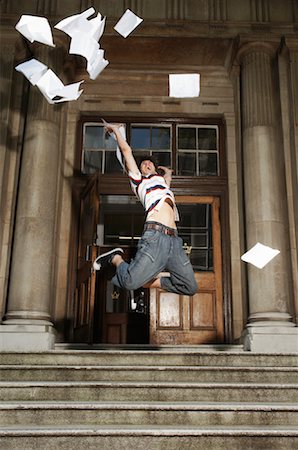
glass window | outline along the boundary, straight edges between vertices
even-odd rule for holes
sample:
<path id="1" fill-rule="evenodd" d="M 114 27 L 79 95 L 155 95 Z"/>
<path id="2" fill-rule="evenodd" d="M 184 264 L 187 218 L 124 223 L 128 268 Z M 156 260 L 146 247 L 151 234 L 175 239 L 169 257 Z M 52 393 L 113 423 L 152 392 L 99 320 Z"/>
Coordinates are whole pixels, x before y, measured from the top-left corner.
<path id="1" fill-rule="evenodd" d="M 199 172 L 201 176 L 212 176 L 217 175 L 218 170 L 217 165 L 217 160 L 218 156 L 217 153 L 207 153 L 199 152 Z"/>
<path id="2" fill-rule="evenodd" d="M 197 172 L 196 167 L 196 153 L 191 153 L 179 152 L 178 155 L 178 175 L 187 176 L 195 176 Z"/>
<path id="3" fill-rule="evenodd" d="M 196 128 L 192 128 L 178 127 L 178 149 L 181 150 L 191 149 L 195 149 L 197 148 L 196 143 Z"/>
<path id="4" fill-rule="evenodd" d="M 186 252 L 190 251 L 190 260 L 195 270 L 206 271 L 213 271 L 213 255 L 212 232 L 212 205 L 208 204 L 179 204 L 178 206 L 180 217 L 180 222 L 177 223 L 179 234 L 183 241 Z"/>
<path id="5" fill-rule="evenodd" d="M 130 126 L 129 141 L 138 164 L 139 159 L 145 156 L 151 156 L 155 158 L 157 165 L 162 165 L 170 167 L 174 170 L 174 175 L 190 177 L 212 177 L 220 175 L 219 156 L 219 126 L 215 125 L 189 124 L 177 124 L 173 121 L 164 123 L 127 123 L 126 127 Z M 83 125 L 83 148 L 81 168 L 83 174 L 92 174 L 97 171 L 103 173 L 124 173 L 122 168 L 115 156 L 117 145 L 116 141 L 113 137 L 104 131 L 103 123 L 90 122 Z M 177 133 L 176 138 L 172 139 L 173 132 Z"/>
<path id="6" fill-rule="evenodd" d="M 103 132 L 104 131 L 102 126 L 86 125 L 84 131 L 84 148 L 89 149 L 103 148 Z"/>
<path id="7" fill-rule="evenodd" d="M 144 156 L 153 156 L 155 159 L 158 165 L 172 166 L 171 157 L 172 153 L 171 148 L 171 126 L 168 125 L 158 126 L 151 124 L 147 126 L 142 126 L 138 124 L 131 124 L 131 144 L 134 154 L 136 157 L 137 161 Z"/>
<path id="8" fill-rule="evenodd" d="M 216 129 L 214 128 L 198 128 L 198 145 L 199 149 L 208 150 L 217 150 L 217 136 Z"/>
<path id="9" fill-rule="evenodd" d="M 152 139 L 151 148 L 159 150 L 160 149 L 169 150 L 170 148 L 170 128 L 152 127 Z"/>
<path id="10" fill-rule="evenodd" d="M 186 125 L 177 125 L 177 174 L 185 176 L 217 176 L 219 173 L 218 159 L 219 151 L 218 126 Z"/>
<path id="11" fill-rule="evenodd" d="M 81 169 L 83 174 L 92 174 L 98 171 L 102 173 L 122 173 L 122 168 L 115 155 L 115 151 L 117 147 L 116 140 L 110 135 L 104 131 L 104 126 L 101 124 L 95 124 L 85 123 L 83 133 L 83 149 Z"/>
<path id="12" fill-rule="evenodd" d="M 150 149 L 151 145 L 150 127 L 132 127 L 131 140 L 131 145 L 133 149 Z"/>
<path id="13" fill-rule="evenodd" d="M 102 167 L 102 152 L 98 151 L 91 151 L 85 150 L 84 153 L 83 167 L 82 169 L 83 173 L 88 174 L 92 174 L 96 172 L 97 171 L 101 171 Z"/>

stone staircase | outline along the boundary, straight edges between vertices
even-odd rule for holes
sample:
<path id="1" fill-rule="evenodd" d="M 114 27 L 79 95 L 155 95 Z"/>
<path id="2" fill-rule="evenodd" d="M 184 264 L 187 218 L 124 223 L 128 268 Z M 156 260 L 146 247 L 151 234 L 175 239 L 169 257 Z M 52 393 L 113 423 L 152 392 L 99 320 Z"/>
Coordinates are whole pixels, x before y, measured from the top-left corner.
<path id="1" fill-rule="evenodd" d="M 245 352 L 239 347 L 165 347 L 151 348 L 133 347 L 119 348 L 97 347 L 91 350 L 81 349 L 66 349 L 59 345 L 55 351 L 46 353 L 1 353 L 0 358 L 0 449 L 39 449 L 84 449 L 88 450 L 123 449 L 145 450 L 202 449 L 298 449 L 298 354 L 256 354 Z"/>

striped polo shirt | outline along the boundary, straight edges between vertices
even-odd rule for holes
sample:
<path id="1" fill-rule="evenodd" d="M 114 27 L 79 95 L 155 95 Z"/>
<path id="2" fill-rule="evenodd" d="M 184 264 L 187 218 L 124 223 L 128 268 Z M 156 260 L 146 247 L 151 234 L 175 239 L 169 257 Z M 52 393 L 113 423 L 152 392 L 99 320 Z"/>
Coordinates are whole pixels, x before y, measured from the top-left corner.
<path id="1" fill-rule="evenodd" d="M 172 201 L 174 210 L 175 221 L 179 221 L 179 214 L 175 202 L 174 194 L 173 193 L 167 184 L 163 176 L 158 174 L 153 174 L 146 176 L 142 175 L 140 172 L 136 173 L 129 172 L 128 174 L 130 181 L 131 187 L 133 192 L 143 205 L 145 210 L 147 214 L 147 220 L 154 211 L 158 211 L 166 199 L 170 199 Z"/>

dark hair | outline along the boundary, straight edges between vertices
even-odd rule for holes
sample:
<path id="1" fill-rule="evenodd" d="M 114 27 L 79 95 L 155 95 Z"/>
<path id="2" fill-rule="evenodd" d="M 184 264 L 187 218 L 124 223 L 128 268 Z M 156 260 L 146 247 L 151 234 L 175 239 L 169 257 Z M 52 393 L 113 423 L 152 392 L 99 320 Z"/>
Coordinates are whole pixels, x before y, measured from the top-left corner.
<path id="1" fill-rule="evenodd" d="M 138 167 L 140 168 L 141 165 L 143 161 L 150 161 L 154 164 L 156 171 L 158 167 L 158 163 L 155 158 L 149 155 L 141 155 L 143 156 L 136 157 Z"/>

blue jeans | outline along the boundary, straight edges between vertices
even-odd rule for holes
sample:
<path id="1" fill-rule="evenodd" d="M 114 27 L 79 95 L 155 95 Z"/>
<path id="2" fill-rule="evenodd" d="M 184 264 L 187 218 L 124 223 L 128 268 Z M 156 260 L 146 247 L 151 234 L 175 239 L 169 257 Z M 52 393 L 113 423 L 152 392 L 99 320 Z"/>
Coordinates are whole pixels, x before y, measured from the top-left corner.
<path id="1" fill-rule="evenodd" d="M 128 290 L 135 290 L 154 279 L 161 272 L 165 271 L 170 273 L 170 276 L 165 276 L 160 279 L 162 289 L 174 293 L 186 295 L 194 295 L 198 290 L 197 284 L 192 266 L 182 246 L 183 242 L 180 237 L 163 234 L 160 230 L 147 230 L 143 233 L 138 245 L 138 249 L 134 259 L 130 263 L 122 262 L 117 268 L 115 276 L 111 280 L 115 285 Z"/>

